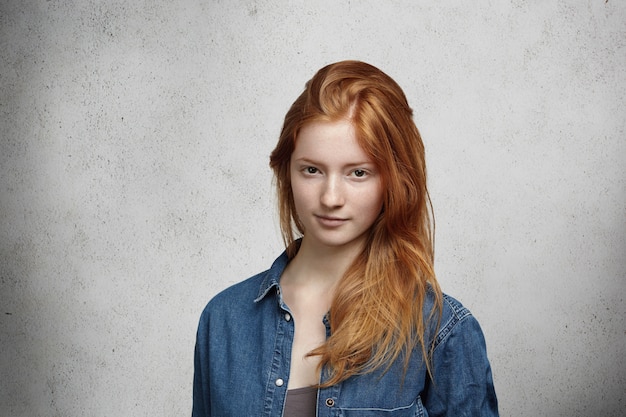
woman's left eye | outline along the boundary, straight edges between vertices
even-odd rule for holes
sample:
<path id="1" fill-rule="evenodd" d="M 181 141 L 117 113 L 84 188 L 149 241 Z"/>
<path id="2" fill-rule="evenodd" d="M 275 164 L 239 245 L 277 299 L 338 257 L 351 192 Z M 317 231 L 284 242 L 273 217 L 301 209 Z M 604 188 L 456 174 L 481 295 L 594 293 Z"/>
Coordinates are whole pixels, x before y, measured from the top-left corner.
<path id="1" fill-rule="evenodd" d="M 363 170 L 359 169 L 357 169 L 353 171 L 353 174 L 357 177 L 361 178 L 367 175 L 367 172 Z"/>

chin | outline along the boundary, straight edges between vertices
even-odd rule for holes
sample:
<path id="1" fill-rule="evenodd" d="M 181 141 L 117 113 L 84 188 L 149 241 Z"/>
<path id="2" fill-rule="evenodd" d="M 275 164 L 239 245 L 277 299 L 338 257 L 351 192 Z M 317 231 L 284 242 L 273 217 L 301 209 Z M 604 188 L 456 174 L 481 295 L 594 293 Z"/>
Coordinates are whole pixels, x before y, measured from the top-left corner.
<path id="1" fill-rule="evenodd" d="M 352 237 L 316 237 L 311 240 L 316 242 L 315 244 L 319 246 L 326 246 L 326 247 L 339 249 L 364 245 L 366 239 L 363 236 L 351 238 Z"/>

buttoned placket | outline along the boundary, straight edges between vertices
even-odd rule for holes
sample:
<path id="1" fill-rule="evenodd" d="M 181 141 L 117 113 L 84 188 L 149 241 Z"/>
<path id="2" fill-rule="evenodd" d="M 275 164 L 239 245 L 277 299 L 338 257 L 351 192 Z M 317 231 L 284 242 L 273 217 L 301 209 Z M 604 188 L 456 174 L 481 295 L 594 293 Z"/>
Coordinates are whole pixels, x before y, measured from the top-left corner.
<path id="1" fill-rule="evenodd" d="M 277 284 L 276 289 L 277 304 L 276 327 L 277 328 L 272 361 L 265 401 L 264 414 L 269 417 L 283 414 L 288 384 L 292 345 L 294 337 L 294 325 L 292 316 L 287 306 L 283 302 L 280 288 Z"/>
<path id="2" fill-rule="evenodd" d="M 338 405 L 337 402 L 341 388 L 342 383 L 340 383 L 327 388 L 322 388 L 318 390 L 318 394 L 316 414 L 317 417 L 331 417 L 339 415 Z M 326 338 L 330 337 L 331 332 L 329 318 L 329 312 L 324 316 L 323 320 L 326 330 Z M 321 382 L 326 380 L 331 376 L 326 366 L 323 370 L 320 378 Z"/>
<path id="3" fill-rule="evenodd" d="M 342 383 L 340 383 L 327 388 L 322 388 L 318 390 L 318 394 L 316 414 L 317 417 L 328 417 L 339 416 L 338 401 L 340 391 Z M 323 371 L 326 376 L 321 378 L 327 379 L 328 375 Z"/>

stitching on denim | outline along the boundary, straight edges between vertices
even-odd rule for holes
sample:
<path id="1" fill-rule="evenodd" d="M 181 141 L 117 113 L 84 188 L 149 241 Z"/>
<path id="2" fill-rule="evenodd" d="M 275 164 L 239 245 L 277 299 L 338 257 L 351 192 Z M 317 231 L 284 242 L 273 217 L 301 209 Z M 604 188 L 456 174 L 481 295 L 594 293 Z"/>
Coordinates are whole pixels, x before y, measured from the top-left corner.
<path id="1" fill-rule="evenodd" d="M 394 408 L 378 408 L 380 407 L 375 408 L 351 407 L 340 407 L 341 410 L 352 411 L 375 411 L 390 412 L 409 409 L 416 406 L 416 401 L 413 401 L 412 403 L 407 406 L 398 407 Z"/>
<path id="2" fill-rule="evenodd" d="M 448 296 L 444 293 L 443 299 L 444 303 L 449 306 L 452 311 L 451 317 L 447 321 L 446 323 L 441 326 L 439 331 L 436 336 L 434 349 L 436 349 L 445 338 L 450 334 L 452 330 L 455 326 L 466 318 L 471 316 L 471 312 L 466 308 L 457 302 L 455 302 Z"/>

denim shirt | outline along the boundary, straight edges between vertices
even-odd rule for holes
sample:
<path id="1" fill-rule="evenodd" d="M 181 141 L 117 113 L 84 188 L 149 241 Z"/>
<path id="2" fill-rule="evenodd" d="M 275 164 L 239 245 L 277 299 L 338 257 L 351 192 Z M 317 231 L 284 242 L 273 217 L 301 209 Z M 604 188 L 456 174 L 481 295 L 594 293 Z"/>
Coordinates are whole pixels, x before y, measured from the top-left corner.
<path id="1" fill-rule="evenodd" d="M 199 324 L 195 349 L 192 417 L 215 417 L 282 416 L 289 380 L 292 343 L 294 338 L 294 323 L 289 309 L 282 300 L 279 279 L 289 260 L 284 252 L 268 270 L 226 289 L 211 300 L 202 313 Z M 432 364 L 433 380 L 427 373 L 419 347 L 413 350 L 406 373 L 403 357 L 396 360 L 385 373 L 385 368 L 354 376 L 336 385 L 318 390 L 317 401 L 317 417 L 338 417 L 473 416 L 498 416 L 496 397 L 483 334 L 476 319 L 458 301 L 444 294 L 443 312 L 438 330 L 433 325 L 426 335 L 427 347 L 435 336 Z M 431 293 L 423 309 L 427 315 L 433 304 L 433 298 Z M 329 377 L 326 368 L 321 375 L 322 381 Z M 324 319 L 328 336 L 330 332 L 328 321 Z"/>

